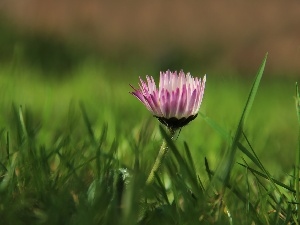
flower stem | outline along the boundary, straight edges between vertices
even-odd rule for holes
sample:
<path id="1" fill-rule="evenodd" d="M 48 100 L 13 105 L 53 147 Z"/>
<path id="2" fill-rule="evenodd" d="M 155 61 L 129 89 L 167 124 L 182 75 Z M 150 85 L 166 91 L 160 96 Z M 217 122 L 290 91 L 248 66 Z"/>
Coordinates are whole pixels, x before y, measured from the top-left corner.
<path id="1" fill-rule="evenodd" d="M 160 148 L 158 155 L 152 168 L 150 172 L 146 181 L 146 183 L 147 185 L 152 183 L 154 178 L 154 175 L 158 170 L 160 166 L 168 151 L 168 147 L 166 141 L 164 140 Z M 171 135 L 171 139 L 173 139 L 175 132 L 175 130 L 171 129 L 169 129 Z"/>

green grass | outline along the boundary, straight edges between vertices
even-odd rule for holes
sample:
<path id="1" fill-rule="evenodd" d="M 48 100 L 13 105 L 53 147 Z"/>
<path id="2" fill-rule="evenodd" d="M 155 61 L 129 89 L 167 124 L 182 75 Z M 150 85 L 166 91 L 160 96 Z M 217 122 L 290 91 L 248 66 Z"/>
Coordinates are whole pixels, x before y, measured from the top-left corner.
<path id="1" fill-rule="evenodd" d="M 252 78 L 241 78 L 229 74 L 223 77 L 217 72 L 207 73 L 207 83 L 200 115 L 190 124 L 182 129 L 176 140 L 172 141 L 156 119 L 151 116 L 144 106 L 129 94 L 130 88 L 129 83 L 137 86 L 138 76 L 146 76 L 145 68 L 117 67 L 87 63 L 74 70 L 69 78 L 59 80 L 42 77 L 40 71 L 22 65 L 12 66 L 3 66 L 0 70 L 0 211 L 1 224 L 184 224 L 298 224 L 297 204 L 299 199 L 298 172 L 299 161 L 294 159 L 299 156 L 299 124 L 295 107 L 295 98 L 294 81 L 273 79 L 266 77 L 256 81 L 257 92 L 253 91 L 250 99 L 255 100 L 245 108 L 255 73 Z M 170 150 L 153 182 L 147 185 L 146 180 L 163 140 L 167 142 Z M 223 180 L 220 164 L 229 163 L 227 179 Z M 201 71 L 191 72 L 195 76 L 202 76 Z M 245 123 L 242 115 L 248 115 Z M 297 105 L 299 115 L 299 96 Z M 233 154 L 226 158 L 228 152 Z"/>

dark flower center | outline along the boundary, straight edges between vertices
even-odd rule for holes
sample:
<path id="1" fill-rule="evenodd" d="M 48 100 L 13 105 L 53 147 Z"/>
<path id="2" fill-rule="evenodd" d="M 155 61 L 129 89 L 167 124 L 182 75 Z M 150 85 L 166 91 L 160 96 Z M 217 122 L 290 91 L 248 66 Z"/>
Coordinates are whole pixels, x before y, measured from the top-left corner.
<path id="1" fill-rule="evenodd" d="M 188 123 L 196 118 L 198 114 L 194 115 L 192 115 L 186 118 L 184 117 L 179 119 L 174 117 L 170 118 L 167 118 L 155 116 L 159 121 L 170 129 L 172 130 L 176 130 L 182 127 L 187 125 Z"/>

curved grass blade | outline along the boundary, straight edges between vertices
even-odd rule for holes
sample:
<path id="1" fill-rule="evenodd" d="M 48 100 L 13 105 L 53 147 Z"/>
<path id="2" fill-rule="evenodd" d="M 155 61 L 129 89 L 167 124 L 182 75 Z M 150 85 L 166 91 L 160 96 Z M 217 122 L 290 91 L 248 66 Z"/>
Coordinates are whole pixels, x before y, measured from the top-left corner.
<path id="1" fill-rule="evenodd" d="M 158 185 L 161 191 L 161 194 L 163 198 L 168 205 L 171 205 L 170 200 L 169 202 L 167 191 L 163 183 L 157 173 L 154 174 L 154 175 L 157 181 L 158 181 Z"/>
<path id="2" fill-rule="evenodd" d="M 243 132 L 244 125 L 247 119 L 253 104 L 259 85 L 262 77 L 266 62 L 268 53 L 266 55 L 258 71 L 255 79 L 251 89 L 246 103 L 241 116 L 233 139 L 230 148 L 222 162 L 220 163 L 218 169 L 217 167 L 216 173 L 225 183 L 229 180 L 230 176 L 230 173 L 234 163 L 234 160 L 239 141 L 241 136 Z"/>
<path id="3" fill-rule="evenodd" d="M 192 188 L 195 193 L 197 192 L 197 194 L 201 195 L 202 193 L 199 188 L 198 179 L 196 175 L 195 177 L 195 171 L 191 171 L 194 170 L 189 166 L 187 161 L 185 159 L 180 153 L 173 141 L 167 133 L 162 126 L 159 126 L 160 130 L 161 133 L 167 144 L 167 145 L 172 153 L 173 153 L 178 164 L 182 173 L 184 173 L 185 176 L 184 176 L 189 182 L 190 180 L 190 185 L 192 185 Z"/>
<path id="4" fill-rule="evenodd" d="M 25 137 L 26 139 L 28 136 L 27 130 L 24 118 L 24 114 L 22 108 L 22 106 L 20 106 L 19 109 L 18 114 L 19 112 L 19 119 L 21 127 L 23 134 Z"/>
<path id="5" fill-rule="evenodd" d="M 300 95 L 298 85 L 296 82 L 296 109 L 298 121 L 298 150 L 296 154 L 295 171 L 295 176 L 296 200 L 299 205 L 300 202 L 300 192 L 299 181 L 300 159 Z M 300 218 L 300 207 L 297 207 L 297 211 L 298 221 Z"/>
<path id="6" fill-rule="evenodd" d="M 229 133 L 220 126 L 213 120 L 202 113 L 200 112 L 198 113 L 202 118 L 203 119 L 204 119 L 207 124 L 208 124 L 222 136 L 225 140 L 230 141 L 231 141 L 232 138 L 231 137 Z"/>
<path id="7" fill-rule="evenodd" d="M 247 202 L 249 202 L 246 195 L 245 196 L 244 192 L 239 189 L 238 188 L 238 187 L 232 185 L 228 182 L 224 183 L 224 184 L 227 188 L 231 190 L 231 192 L 245 204 L 247 204 Z M 258 213 L 257 212 L 257 206 L 250 203 L 249 204 L 249 212 L 252 214 L 250 214 L 254 220 L 255 220 L 256 224 L 262 225 L 264 224 L 259 217 Z M 222 181 L 220 177 L 217 177 L 217 174 L 213 171 L 208 172 L 215 178 L 220 180 L 221 181 Z"/>
<path id="8" fill-rule="evenodd" d="M 271 181 L 272 181 L 276 184 L 294 193 L 296 192 L 296 191 L 287 185 L 286 185 L 283 183 L 273 178 L 269 178 L 267 175 L 252 168 L 246 165 L 239 163 L 238 164 L 246 168 L 253 173 L 259 175 L 259 176 Z"/>
<path id="9" fill-rule="evenodd" d="M 258 167 L 264 172 L 266 176 L 273 186 L 277 192 L 281 195 L 283 194 L 281 192 L 275 184 L 273 179 L 272 179 L 271 175 L 265 168 L 259 159 L 259 158 L 256 154 L 246 135 L 245 135 L 243 131 L 243 135 L 249 146 L 251 150 L 254 157 L 255 157 L 255 161 L 252 162 L 258 163 Z"/>
<path id="10" fill-rule="evenodd" d="M 92 128 L 92 125 L 90 121 L 86 111 L 85 108 L 84 104 L 81 101 L 80 104 L 80 108 L 82 112 L 83 117 L 85 125 L 86 125 L 90 139 L 95 146 L 97 145 L 97 143 L 95 137 L 94 132 Z"/>

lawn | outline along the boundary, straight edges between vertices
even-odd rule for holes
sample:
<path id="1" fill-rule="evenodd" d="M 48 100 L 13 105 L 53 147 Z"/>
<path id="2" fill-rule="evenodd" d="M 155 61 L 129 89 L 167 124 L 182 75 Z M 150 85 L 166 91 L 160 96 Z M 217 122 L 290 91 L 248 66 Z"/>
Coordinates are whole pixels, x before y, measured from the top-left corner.
<path id="1" fill-rule="evenodd" d="M 139 101 L 128 93 L 132 90 L 129 84 L 138 87 L 138 76 L 144 78 L 146 74 L 153 75 L 158 80 L 159 71 L 154 71 L 150 65 L 134 67 L 129 66 L 119 67 L 103 63 L 97 64 L 86 62 L 73 69 L 67 77 L 56 74 L 55 78 L 45 77 L 42 71 L 22 64 L 14 65 L 3 65 L 0 70 L 0 210 L 1 224 L 268 224 L 297 224 L 299 192 L 295 177 L 299 173 L 296 169 L 299 146 L 299 125 L 295 104 L 296 95 L 295 80 L 270 76 L 263 76 L 247 120 L 238 139 L 234 138 L 257 71 L 253 71 L 253 77 L 244 77 L 235 72 L 224 74 L 219 71 L 191 71 L 193 76 L 201 77 L 207 72 L 207 82 L 203 101 L 198 117 L 176 134 L 175 140 L 171 140 L 164 129 Z M 145 183 L 163 140 L 168 144 L 169 151 L 153 181 L 149 184 Z M 229 179 L 222 180 L 222 163 L 226 166 L 233 144 L 238 150 L 234 156 Z"/>

